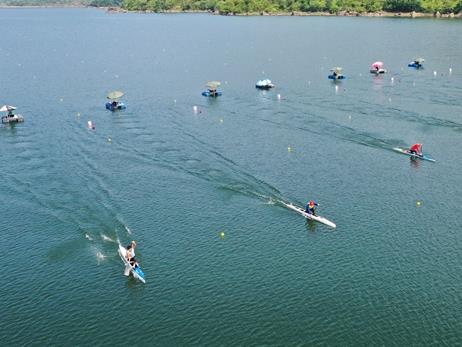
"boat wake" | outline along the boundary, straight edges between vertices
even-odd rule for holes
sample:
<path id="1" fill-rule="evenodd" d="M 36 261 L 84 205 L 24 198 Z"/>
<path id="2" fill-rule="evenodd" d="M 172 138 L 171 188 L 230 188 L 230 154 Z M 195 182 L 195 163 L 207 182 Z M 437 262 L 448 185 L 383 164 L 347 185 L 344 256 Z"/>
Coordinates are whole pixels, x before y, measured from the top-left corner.
<path id="1" fill-rule="evenodd" d="M 99 266 L 101 262 L 105 260 L 106 256 L 100 251 L 96 251 L 95 255 L 96 255 L 97 263 Z"/>
<path id="2" fill-rule="evenodd" d="M 100 235 L 102 240 L 104 241 L 116 243 L 117 241 L 102 233 Z"/>

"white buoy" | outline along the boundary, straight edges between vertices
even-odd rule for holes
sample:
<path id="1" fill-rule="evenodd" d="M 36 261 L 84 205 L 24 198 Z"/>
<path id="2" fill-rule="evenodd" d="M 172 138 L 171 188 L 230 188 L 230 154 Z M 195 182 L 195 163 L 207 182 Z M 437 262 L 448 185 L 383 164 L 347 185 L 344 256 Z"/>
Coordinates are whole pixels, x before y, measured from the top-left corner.
<path id="1" fill-rule="evenodd" d="M 279 100 L 281 100 L 281 94 L 277 94 L 278 101 Z"/>
<path id="2" fill-rule="evenodd" d="M 88 127 L 88 129 L 94 130 L 95 128 L 94 123 L 93 125 L 92 121 L 88 121 L 87 123 Z"/>
<path id="3" fill-rule="evenodd" d="M 394 77 L 391 77 L 391 82 L 393 85 L 394 81 Z"/>
<path id="4" fill-rule="evenodd" d="M 393 100 L 390 98 L 387 100 L 390 102 Z"/>
<path id="5" fill-rule="evenodd" d="M 452 74 L 452 68 L 449 68 L 449 74 Z"/>
<path id="6" fill-rule="evenodd" d="M 195 106 L 193 106 L 193 111 L 196 115 L 198 112 L 198 108 L 195 104 Z"/>
<path id="7" fill-rule="evenodd" d="M 436 76 L 437 76 L 437 71 L 433 71 L 433 75 Z"/>
<path id="8" fill-rule="evenodd" d="M 338 93 L 339 88 L 337 84 L 335 87 L 335 92 Z"/>
<path id="9" fill-rule="evenodd" d="M 348 119 L 351 121 L 352 118 L 350 114 L 348 117 Z"/>

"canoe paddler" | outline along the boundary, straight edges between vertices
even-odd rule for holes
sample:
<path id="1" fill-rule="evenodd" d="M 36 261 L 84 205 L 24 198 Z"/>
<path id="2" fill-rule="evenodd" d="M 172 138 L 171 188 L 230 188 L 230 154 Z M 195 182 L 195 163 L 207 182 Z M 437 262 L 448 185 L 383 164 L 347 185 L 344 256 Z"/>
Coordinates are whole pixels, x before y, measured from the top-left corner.
<path id="1" fill-rule="evenodd" d="M 316 207 L 319 206 L 318 203 L 313 200 L 310 200 L 306 205 L 305 212 L 312 215 L 316 216 Z"/>
<path id="2" fill-rule="evenodd" d="M 422 144 L 418 143 L 416 143 L 410 147 L 409 152 L 409 153 L 415 155 L 420 156 L 424 155 L 422 153 Z"/>
<path id="3" fill-rule="evenodd" d="M 126 247 L 127 252 L 126 253 L 126 257 L 132 266 L 136 266 L 135 265 L 137 262 L 135 258 L 135 249 L 137 245 L 135 241 L 133 239 L 130 244 Z"/>

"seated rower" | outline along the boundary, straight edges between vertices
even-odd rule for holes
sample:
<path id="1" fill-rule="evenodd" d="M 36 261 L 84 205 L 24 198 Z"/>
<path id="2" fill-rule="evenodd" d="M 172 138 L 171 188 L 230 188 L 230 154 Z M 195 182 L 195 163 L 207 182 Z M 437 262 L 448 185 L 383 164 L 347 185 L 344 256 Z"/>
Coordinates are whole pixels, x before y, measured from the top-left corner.
<path id="1" fill-rule="evenodd" d="M 116 109 L 118 106 L 118 102 L 117 101 L 113 101 L 111 105 L 113 109 Z"/>
<path id="2" fill-rule="evenodd" d="M 316 216 L 316 206 L 320 206 L 314 200 L 310 200 L 307 204 L 305 210 L 305 212 L 314 216 Z"/>
<path id="3" fill-rule="evenodd" d="M 422 144 L 417 143 L 413 145 L 412 145 L 409 150 L 409 153 L 414 155 L 421 156 L 423 155 L 422 150 Z"/>

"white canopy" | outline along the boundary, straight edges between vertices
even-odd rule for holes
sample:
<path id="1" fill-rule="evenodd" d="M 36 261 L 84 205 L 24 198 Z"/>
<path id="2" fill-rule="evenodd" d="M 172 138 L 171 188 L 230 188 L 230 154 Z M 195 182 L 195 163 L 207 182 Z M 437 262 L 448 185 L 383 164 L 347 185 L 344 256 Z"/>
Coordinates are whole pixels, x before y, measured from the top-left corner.
<path id="1" fill-rule="evenodd" d="M 17 108 L 15 106 L 5 105 L 1 107 L 0 110 L 2 112 L 14 110 Z"/>

